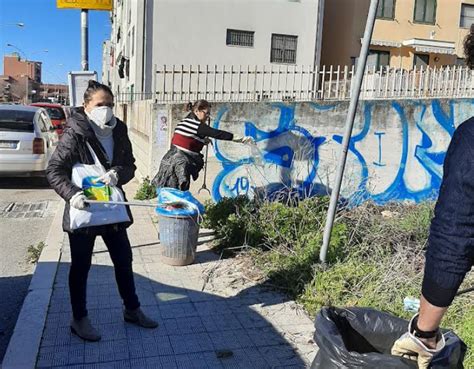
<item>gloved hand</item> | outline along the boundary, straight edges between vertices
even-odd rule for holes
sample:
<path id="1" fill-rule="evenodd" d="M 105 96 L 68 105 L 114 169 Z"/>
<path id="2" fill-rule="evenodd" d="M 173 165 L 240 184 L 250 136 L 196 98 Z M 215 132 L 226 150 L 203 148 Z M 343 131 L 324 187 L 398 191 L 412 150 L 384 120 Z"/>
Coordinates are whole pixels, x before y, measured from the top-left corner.
<path id="1" fill-rule="evenodd" d="M 77 192 L 77 193 L 73 195 L 69 201 L 70 206 L 76 209 L 81 210 L 82 210 L 89 206 L 88 205 L 85 201 L 87 200 L 87 197 L 82 193 L 84 192 Z"/>
<path id="2" fill-rule="evenodd" d="M 248 136 L 240 137 L 242 136 L 234 136 L 233 141 L 236 142 L 246 144 L 251 144 L 255 143 L 254 139 L 252 137 Z"/>
<path id="3" fill-rule="evenodd" d="M 414 324 L 414 320 L 418 314 L 411 319 L 409 325 L 408 332 L 402 335 L 394 344 L 391 350 L 391 354 L 397 356 L 401 356 L 417 362 L 419 369 L 427 369 L 434 355 L 435 354 L 443 349 L 445 345 L 444 336 L 439 332 L 438 337 L 437 345 L 435 349 L 430 349 L 418 338 L 414 336 L 412 326 Z"/>
<path id="4" fill-rule="evenodd" d="M 118 182 L 118 175 L 116 171 L 114 170 L 110 170 L 96 180 L 99 182 L 101 182 L 109 186 L 116 186 Z"/>

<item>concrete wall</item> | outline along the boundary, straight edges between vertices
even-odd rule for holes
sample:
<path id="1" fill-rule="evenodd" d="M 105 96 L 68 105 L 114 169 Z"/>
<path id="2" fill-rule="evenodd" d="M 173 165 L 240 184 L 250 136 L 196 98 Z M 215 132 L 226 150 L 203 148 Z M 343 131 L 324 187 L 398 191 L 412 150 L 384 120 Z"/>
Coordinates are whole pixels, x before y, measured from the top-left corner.
<path id="1" fill-rule="evenodd" d="M 211 189 L 213 199 L 244 194 L 253 195 L 256 190 L 271 193 L 286 187 L 305 193 L 328 193 L 334 180 L 342 133 L 349 102 L 325 104 L 306 102 L 293 104 L 273 103 L 243 103 L 213 104 L 212 126 L 241 135 L 250 135 L 256 139 L 258 151 L 237 143 L 220 141 L 215 143 L 214 149 L 210 148 L 207 185 Z M 436 196 L 442 176 L 442 162 L 455 127 L 474 114 L 474 99 L 452 100 L 365 101 L 360 104 L 351 141 L 342 192 L 343 196 L 357 203 L 369 199 L 379 203 L 390 201 L 421 201 Z M 158 168 L 159 160 L 169 146 L 171 129 L 185 113 L 182 105 L 154 106 L 155 116 L 151 130 L 154 135 L 149 174 L 154 174 Z M 160 128 L 157 117 L 159 111 L 166 113 L 172 123 L 159 142 Z M 191 189 L 195 193 L 202 186 L 203 172 Z M 164 146 L 165 136 L 168 141 Z"/>
<path id="2" fill-rule="evenodd" d="M 125 104 L 116 104 L 115 115 L 125 122 L 128 126 L 129 136 L 132 146 L 137 168 L 136 177 L 140 179 L 153 176 L 158 170 L 161 159 L 169 148 L 172 130 L 168 127 L 171 106 L 155 104 L 151 101 L 134 101 L 136 102 Z"/>

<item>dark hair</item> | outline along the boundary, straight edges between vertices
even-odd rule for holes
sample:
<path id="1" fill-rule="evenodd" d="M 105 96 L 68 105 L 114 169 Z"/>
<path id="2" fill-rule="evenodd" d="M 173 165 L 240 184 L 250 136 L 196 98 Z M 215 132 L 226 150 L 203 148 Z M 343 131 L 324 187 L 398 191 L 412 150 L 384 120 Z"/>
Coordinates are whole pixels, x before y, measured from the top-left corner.
<path id="1" fill-rule="evenodd" d="M 100 83 L 94 80 L 89 80 L 88 82 L 88 86 L 85 92 L 84 93 L 84 101 L 86 104 L 92 100 L 92 95 L 101 90 L 107 93 L 113 98 L 114 98 L 114 96 L 111 89 L 106 85 Z"/>
<path id="2" fill-rule="evenodd" d="M 194 104 L 190 102 L 187 105 L 187 109 L 188 111 L 192 111 L 196 110 L 201 111 L 205 109 L 210 109 L 211 106 L 209 102 L 205 100 L 202 99 L 197 101 Z"/>
<path id="3" fill-rule="evenodd" d="M 470 30 L 469 34 L 465 37 L 464 42 L 464 52 L 467 66 L 472 69 L 474 68 L 474 24 L 472 24 L 470 28 Z"/>

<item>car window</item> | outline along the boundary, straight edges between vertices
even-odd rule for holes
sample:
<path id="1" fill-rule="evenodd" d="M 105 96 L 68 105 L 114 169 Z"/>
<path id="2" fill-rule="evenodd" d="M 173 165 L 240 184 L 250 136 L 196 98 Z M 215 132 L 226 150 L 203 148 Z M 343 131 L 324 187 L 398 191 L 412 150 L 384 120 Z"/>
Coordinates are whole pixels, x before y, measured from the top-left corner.
<path id="1" fill-rule="evenodd" d="M 34 132 L 34 126 L 33 122 L 35 114 L 35 111 L 27 111 L 11 109 L 0 109 L 0 131 L 9 131 Z"/>
<path id="2" fill-rule="evenodd" d="M 47 114 L 42 111 L 39 115 L 38 118 L 39 125 L 42 132 L 48 132 L 52 127 L 52 125 L 50 119 Z"/>
<path id="3" fill-rule="evenodd" d="M 46 110 L 50 118 L 56 120 L 61 120 L 66 119 L 63 109 L 59 108 L 49 107 L 45 107 Z"/>

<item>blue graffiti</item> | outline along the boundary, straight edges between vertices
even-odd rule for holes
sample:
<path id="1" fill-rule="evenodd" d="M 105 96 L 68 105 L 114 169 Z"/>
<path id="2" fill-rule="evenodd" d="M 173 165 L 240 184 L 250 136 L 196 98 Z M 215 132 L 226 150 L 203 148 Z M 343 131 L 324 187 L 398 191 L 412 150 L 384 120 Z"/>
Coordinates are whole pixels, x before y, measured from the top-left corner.
<path id="1" fill-rule="evenodd" d="M 280 115 L 278 125 L 275 129 L 267 132 L 258 128 L 254 123 L 249 121 L 245 122 L 245 135 L 250 136 L 254 139 L 257 144 L 264 144 L 278 139 L 287 134 L 296 138 L 289 144 L 302 144 L 304 146 L 310 147 L 313 154 L 310 159 L 310 168 L 305 176 L 298 185 L 294 188 L 289 173 L 282 173 L 279 182 L 270 182 L 266 184 L 266 190 L 272 192 L 285 188 L 290 187 L 301 193 L 307 193 L 311 190 L 316 177 L 317 167 L 319 159 L 318 154 L 318 146 L 322 144 L 325 139 L 321 137 L 313 137 L 305 128 L 295 125 L 294 114 L 294 105 L 288 105 L 281 103 L 276 103 L 271 106 L 280 111 Z M 235 172 L 239 170 L 244 166 L 255 162 L 255 158 L 249 157 L 245 157 L 234 160 L 226 156 L 223 150 L 219 149 L 221 144 L 217 141 L 215 145 L 216 156 L 222 163 L 223 169 L 218 175 L 213 185 L 213 197 L 217 201 L 226 196 L 234 196 L 242 192 L 237 190 L 242 184 L 240 175 L 234 178 L 234 185 L 228 186 L 226 179 L 234 176 Z M 286 144 L 272 149 L 270 144 L 263 151 L 263 160 L 267 166 L 273 165 L 291 171 L 295 158 L 295 152 L 298 148 Z M 214 128 L 218 128 L 224 115 L 228 112 L 229 107 L 223 107 L 218 113 L 213 124 Z M 301 139 L 306 142 L 301 143 Z M 246 190 L 250 189 L 249 185 Z"/>
<path id="2" fill-rule="evenodd" d="M 361 102 L 361 114 L 354 134 L 350 139 L 348 151 L 351 162 L 351 174 L 354 178 L 354 184 L 346 188 L 346 197 L 353 205 L 369 200 L 381 204 L 391 201 L 402 201 L 407 200 L 417 202 L 437 196 L 443 173 L 443 164 L 448 143 L 454 132 L 457 120 L 470 118 L 470 114 L 474 109 L 474 100 L 463 102 L 435 100 L 431 101 L 389 102 Z M 251 195 L 261 187 L 268 193 L 286 188 L 308 197 L 318 193 L 314 189 L 322 187 L 330 191 L 330 180 L 322 175 L 323 168 L 335 168 L 337 164 L 336 158 L 319 157 L 326 144 L 331 144 L 332 152 L 338 155 L 343 136 L 336 134 L 328 136 L 317 134 L 320 127 L 298 124 L 294 113 L 303 103 L 286 104 L 275 103 L 269 105 L 271 110 L 278 109 L 279 117 L 274 128 L 264 131 L 257 122 L 247 121 L 243 122 L 244 134 L 255 138 L 261 157 L 256 157 L 251 153 L 242 155 L 242 150 L 237 154 L 224 143 L 218 141 L 215 146 L 216 156 L 222 165 L 222 169 L 215 178 L 212 191 L 213 198 L 217 201 L 224 197 L 246 194 Z M 338 109 L 339 104 L 306 103 L 315 114 L 315 120 Z M 381 130 L 379 121 L 373 123 L 373 119 L 388 119 L 385 115 L 381 117 L 374 108 L 378 104 L 389 105 L 392 111 L 389 115 L 392 120 Z M 231 114 L 231 105 L 224 105 L 218 112 L 213 125 L 217 129 L 224 123 L 226 114 Z M 383 180 L 374 179 L 374 174 L 379 175 Z"/>
<path id="3" fill-rule="evenodd" d="M 378 138 L 378 160 L 376 163 L 374 160 L 373 164 L 382 167 L 387 165 L 382 162 L 382 136 L 386 134 L 383 132 L 374 132 L 374 136 L 375 134 Z"/>

